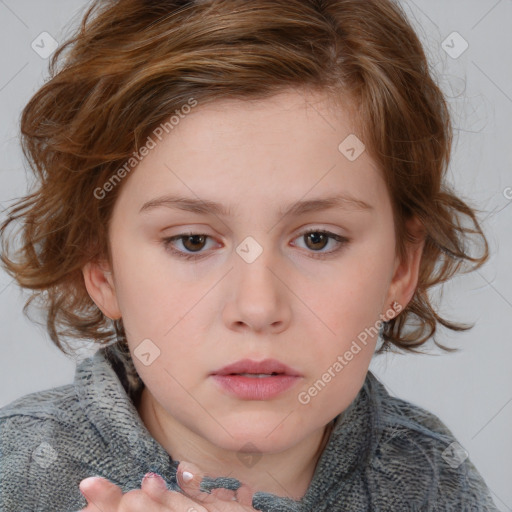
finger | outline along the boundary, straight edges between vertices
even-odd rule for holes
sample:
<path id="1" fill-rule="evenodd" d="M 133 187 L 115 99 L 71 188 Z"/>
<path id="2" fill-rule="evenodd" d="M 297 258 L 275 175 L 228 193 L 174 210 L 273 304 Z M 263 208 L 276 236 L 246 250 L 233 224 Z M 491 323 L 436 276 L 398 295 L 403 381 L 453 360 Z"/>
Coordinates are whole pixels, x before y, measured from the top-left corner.
<path id="1" fill-rule="evenodd" d="M 202 473 L 198 467 L 188 462 L 180 462 L 177 471 L 177 478 L 178 484 L 185 494 L 200 502 L 208 503 L 212 503 L 220 499 L 224 501 L 232 502 L 236 499 L 239 504 L 252 507 L 252 496 L 254 493 L 250 487 L 233 478 L 224 477 L 212 478 Z"/>
<path id="2" fill-rule="evenodd" d="M 220 500 L 225 501 L 235 501 L 237 500 L 236 491 L 223 488 L 216 488 L 211 490 L 211 496 L 213 496 Z"/>
<path id="3" fill-rule="evenodd" d="M 148 496 L 149 496 L 157 502 L 161 504 L 168 504 L 168 493 L 167 495 L 168 488 L 164 479 L 159 475 L 155 473 L 147 473 L 142 480 L 141 489 L 146 492 Z M 237 499 L 234 491 L 223 488 L 219 488 L 211 490 L 211 494 L 217 498 L 224 501 L 233 501 Z"/>
<path id="4" fill-rule="evenodd" d="M 202 472 L 194 464 L 186 462 L 180 462 L 177 471 L 176 477 L 178 484 L 185 494 L 190 497 L 199 502 L 207 503 L 211 503 L 220 499 L 226 501 L 233 501 L 233 498 L 236 498 L 235 491 L 238 486 L 234 479 L 230 479 L 229 489 L 226 489 L 227 486 L 220 487 L 215 484 L 215 479 L 207 476 Z"/>
<path id="5" fill-rule="evenodd" d="M 156 501 L 160 503 L 164 500 L 166 493 L 168 489 L 167 484 L 163 478 L 159 475 L 155 473 L 150 472 L 145 475 L 142 480 L 141 485 L 141 489 L 147 493 L 151 497 Z"/>
<path id="6" fill-rule="evenodd" d="M 254 492 L 252 488 L 245 484 L 241 483 L 237 490 L 230 490 L 223 488 L 216 488 L 211 490 L 211 494 L 208 496 L 214 496 L 218 499 L 224 501 L 230 502 L 234 501 L 241 505 L 246 506 L 252 507 L 252 503 Z"/>
<path id="7" fill-rule="evenodd" d="M 141 489 L 135 489 L 124 494 L 118 510 L 125 512 L 150 512 L 188 511 L 192 512 L 190 505 L 194 505 L 194 502 L 177 492 L 171 491 L 163 491 L 167 494 L 163 502 L 156 500 Z M 206 512 L 201 508 L 199 511 L 196 507 L 196 512 Z M 112 512 L 106 510 L 104 512 Z"/>
<path id="8" fill-rule="evenodd" d="M 243 505 L 252 507 L 253 498 L 255 491 L 252 487 L 246 484 L 242 483 L 236 492 L 237 502 Z"/>
<path id="9" fill-rule="evenodd" d="M 116 509 L 120 502 L 123 494 L 121 489 L 107 479 L 100 477 L 90 477 L 81 481 L 79 485 L 80 490 L 88 502 L 88 505 L 84 511 L 89 512 L 103 512 L 103 510 Z"/>
<path id="10" fill-rule="evenodd" d="M 141 492 L 146 493 L 148 499 L 151 499 L 151 503 L 157 505 L 163 505 L 162 510 L 163 511 L 177 510 L 189 512 L 208 512 L 208 510 L 189 497 L 177 491 L 158 489 L 159 488 L 152 487 L 150 483 L 146 482 Z M 134 508 L 134 510 L 158 510 L 154 508 L 142 508 Z"/>

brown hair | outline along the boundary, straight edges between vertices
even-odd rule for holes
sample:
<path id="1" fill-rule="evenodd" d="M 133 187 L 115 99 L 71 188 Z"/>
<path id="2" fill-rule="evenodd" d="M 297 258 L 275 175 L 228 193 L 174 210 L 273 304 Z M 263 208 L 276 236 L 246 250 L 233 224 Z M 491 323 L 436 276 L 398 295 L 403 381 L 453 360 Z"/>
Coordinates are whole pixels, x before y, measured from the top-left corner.
<path id="1" fill-rule="evenodd" d="M 88 339 L 102 344 L 124 334 L 122 325 L 105 317 L 87 294 L 81 269 L 87 261 L 110 257 L 108 226 L 119 185 L 98 201 L 93 192 L 105 184 L 146 140 L 153 130 L 193 98 L 201 104 L 223 98 L 263 99 L 291 88 L 325 91 L 332 97 L 349 98 L 357 112 L 358 134 L 383 172 L 393 205 L 398 253 L 403 259 L 406 244 L 415 240 L 405 228 L 405 221 L 415 215 L 423 224 L 426 238 L 415 297 L 397 317 L 383 324 L 381 351 L 394 346 L 413 351 L 434 335 L 438 323 L 457 332 L 472 327 L 445 320 L 434 311 L 427 291 L 459 272 L 477 269 L 488 259 L 488 245 L 472 208 L 452 193 L 444 181 L 451 151 L 452 135 L 449 112 L 444 97 L 431 76 L 423 48 L 401 8 L 389 0 L 194 0 L 190 1 L 96 0 L 88 9 L 77 32 L 56 51 L 50 62 L 50 77 L 24 108 L 21 121 L 22 149 L 38 180 L 36 189 L 10 208 L 10 214 L 1 227 L 3 265 L 20 286 L 32 290 L 23 312 L 35 298 L 41 299 L 51 340 L 62 350 L 64 337 Z M 20 248 L 11 256 L 6 229 L 11 222 L 21 220 Z M 466 245 L 470 235 L 477 235 L 484 253 L 479 257 L 470 256 Z"/>

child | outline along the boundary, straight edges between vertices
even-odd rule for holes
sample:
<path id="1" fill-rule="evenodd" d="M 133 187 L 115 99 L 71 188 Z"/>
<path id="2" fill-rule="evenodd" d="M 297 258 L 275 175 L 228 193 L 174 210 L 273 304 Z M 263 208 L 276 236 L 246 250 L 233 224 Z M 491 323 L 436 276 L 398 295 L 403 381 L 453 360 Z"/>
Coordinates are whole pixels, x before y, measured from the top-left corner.
<path id="1" fill-rule="evenodd" d="M 38 179 L 38 188 L 13 207 L 1 228 L 4 268 L 46 308 L 48 332 L 59 349 L 71 353 L 73 338 L 95 342 L 99 350 L 78 364 L 73 384 L 24 396 L 0 410 L 1 489 L 0 507 L 2 511 L 37 510 L 340 511 L 496 511 L 489 489 L 448 428 L 435 415 L 389 394 L 368 368 L 373 355 L 395 347 L 412 352 L 434 336 L 438 323 L 455 331 L 466 328 L 440 317 L 429 302 L 428 289 L 462 271 L 481 267 L 488 257 L 487 242 L 472 211 L 443 182 L 452 144 L 450 122 L 445 100 L 429 73 L 423 49 L 401 10 L 389 0 L 217 0 L 173 1 L 113 0 L 93 3 L 77 33 L 52 56 L 51 77 L 24 108 L 21 123 L 24 151 Z M 471 230 L 481 237 L 483 255 L 474 258 L 465 249 Z M 7 227 L 20 220 L 21 244 L 15 252 L 8 244 Z M 459 222 L 461 215 L 472 221 L 472 229 Z"/>

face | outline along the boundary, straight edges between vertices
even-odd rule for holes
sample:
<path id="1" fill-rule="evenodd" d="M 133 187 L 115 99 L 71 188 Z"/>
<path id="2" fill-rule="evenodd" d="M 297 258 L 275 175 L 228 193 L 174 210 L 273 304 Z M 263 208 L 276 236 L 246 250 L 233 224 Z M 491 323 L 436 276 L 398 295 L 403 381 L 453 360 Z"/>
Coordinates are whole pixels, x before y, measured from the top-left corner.
<path id="1" fill-rule="evenodd" d="M 90 295 L 108 316 L 122 317 L 135 366 L 159 410 L 171 420 L 216 446 L 237 451 L 243 443 L 250 442 L 263 452 L 278 452 L 301 442 L 306 437 L 326 424 L 349 405 L 362 386 L 376 345 L 379 320 L 390 320 L 393 300 L 404 308 L 416 286 L 420 250 L 411 251 L 409 261 L 400 263 L 395 253 L 395 237 L 391 203 L 380 171 L 366 150 L 355 161 L 349 143 L 338 147 L 355 130 L 347 113 L 333 108 L 323 95 L 287 92 L 266 100 L 248 103 L 229 99 L 195 108 L 157 144 L 123 182 L 111 219 L 112 275 L 102 282 L 94 265 L 83 271 Z M 296 371 L 290 387 L 275 396 L 259 399 L 237 396 L 217 383 L 211 372 L 243 359 L 276 359 Z M 334 197 L 345 198 L 328 205 L 310 202 Z M 284 213 L 299 202 L 303 207 Z"/>

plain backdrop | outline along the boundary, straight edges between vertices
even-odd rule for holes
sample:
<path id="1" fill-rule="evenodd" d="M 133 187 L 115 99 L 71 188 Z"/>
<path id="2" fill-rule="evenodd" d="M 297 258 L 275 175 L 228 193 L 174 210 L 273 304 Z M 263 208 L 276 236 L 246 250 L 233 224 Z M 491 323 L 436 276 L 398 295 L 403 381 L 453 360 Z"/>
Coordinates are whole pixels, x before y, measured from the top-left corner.
<path id="1" fill-rule="evenodd" d="M 375 357 L 370 368 L 393 394 L 428 409 L 441 418 L 452 431 L 491 488 L 495 502 L 502 511 L 512 511 L 512 371 L 512 337 L 510 333 L 512 308 L 512 132 L 512 0 L 411 0 L 401 2 L 425 45 L 433 71 L 449 100 L 455 131 L 455 144 L 450 171 L 450 181 L 464 198 L 481 211 L 480 219 L 490 241 L 492 256 L 490 262 L 479 271 L 455 279 L 445 286 L 440 302 L 441 312 L 454 320 L 475 322 L 475 327 L 467 333 L 440 331 L 438 339 L 443 344 L 462 349 L 454 355 L 432 350 L 432 355 L 384 355 Z M 33 49 L 41 38 L 50 41 L 48 34 L 59 42 L 70 32 L 69 23 L 76 25 L 88 2 L 80 0 L 0 0 L 0 138 L 0 201 L 1 211 L 16 198 L 26 194 L 29 173 L 21 155 L 18 126 L 21 109 L 46 78 L 48 61 L 39 43 L 39 53 Z M 22 315 L 25 297 L 4 271 L 0 271 L 0 323 L 2 327 L 0 369 L 0 407 L 27 393 L 71 383 L 74 376 L 75 362 L 58 351 L 44 331 Z"/>

